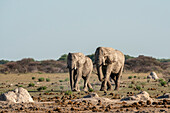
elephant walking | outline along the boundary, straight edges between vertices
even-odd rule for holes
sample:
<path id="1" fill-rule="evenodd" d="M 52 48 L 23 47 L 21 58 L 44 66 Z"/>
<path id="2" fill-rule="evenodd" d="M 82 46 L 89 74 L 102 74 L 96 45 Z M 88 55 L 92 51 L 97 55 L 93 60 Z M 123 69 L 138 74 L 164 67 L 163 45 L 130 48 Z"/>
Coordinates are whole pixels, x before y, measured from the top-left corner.
<path id="1" fill-rule="evenodd" d="M 102 82 L 101 88 L 100 90 L 102 91 L 111 90 L 111 84 L 109 78 L 113 79 L 115 83 L 115 90 L 118 90 L 119 88 L 119 83 L 120 85 L 119 81 L 120 77 L 122 74 L 122 73 L 124 66 L 125 58 L 123 53 L 119 51 L 112 48 L 106 47 L 98 47 L 95 52 L 95 62 L 97 70 L 97 72 L 99 80 L 100 81 Z M 107 85 L 107 90 L 106 88 Z"/>
<path id="2" fill-rule="evenodd" d="M 92 60 L 88 57 L 87 57 L 82 53 L 69 53 L 67 59 L 67 67 L 69 68 L 70 82 L 71 90 L 74 91 L 79 91 L 78 84 L 78 83 L 80 79 L 81 76 L 84 80 L 84 91 L 88 91 L 88 88 L 92 88 L 91 84 L 89 82 L 89 78 L 90 80 L 91 73 L 93 69 L 93 65 Z"/>

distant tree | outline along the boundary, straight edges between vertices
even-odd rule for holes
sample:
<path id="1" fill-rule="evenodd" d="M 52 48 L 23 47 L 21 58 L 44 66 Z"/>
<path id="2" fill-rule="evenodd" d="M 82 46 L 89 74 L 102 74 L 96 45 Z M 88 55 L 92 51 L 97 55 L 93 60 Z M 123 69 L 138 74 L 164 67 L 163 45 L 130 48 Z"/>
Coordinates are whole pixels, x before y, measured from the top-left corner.
<path id="1" fill-rule="evenodd" d="M 125 55 L 125 60 L 133 58 L 136 58 L 134 57 L 129 55 Z"/>
<path id="2" fill-rule="evenodd" d="M 65 54 L 61 56 L 58 60 L 59 61 L 67 61 L 67 56 L 69 55 Z"/>
<path id="3" fill-rule="evenodd" d="M 95 61 L 95 57 L 94 54 L 90 54 L 92 55 L 87 55 L 87 57 L 88 57 L 94 62 Z"/>
<path id="4" fill-rule="evenodd" d="M 166 59 L 162 58 L 164 59 L 157 59 L 158 61 L 163 62 L 170 62 L 170 59 Z"/>
<path id="5" fill-rule="evenodd" d="M 0 60 L 0 64 L 5 64 L 9 62 L 8 60 Z"/>

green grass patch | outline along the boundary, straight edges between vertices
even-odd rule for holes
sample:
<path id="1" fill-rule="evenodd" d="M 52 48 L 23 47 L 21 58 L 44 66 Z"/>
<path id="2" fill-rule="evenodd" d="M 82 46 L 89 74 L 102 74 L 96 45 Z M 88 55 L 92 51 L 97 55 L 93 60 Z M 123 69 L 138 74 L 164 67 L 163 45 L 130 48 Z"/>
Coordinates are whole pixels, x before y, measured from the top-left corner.
<path id="1" fill-rule="evenodd" d="M 128 76 L 128 79 L 132 79 L 133 77 L 132 76 Z"/>
<path id="2" fill-rule="evenodd" d="M 43 82 L 45 79 L 42 77 L 38 79 L 39 82 Z"/>
<path id="3" fill-rule="evenodd" d="M 39 91 L 47 89 L 47 87 L 46 86 L 42 86 L 36 89 Z"/>
<path id="4" fill-rule="evenodd" d="M 34 83 L 30 83 L 29 85 L 28 83 L 28 87 L 34 87 L 36 85 Z"/>
<path id="5" fill-rule="evenodd" d="M 50 82 L 50 79 L 48 78 L 46 78 L 46 82 Z"/>

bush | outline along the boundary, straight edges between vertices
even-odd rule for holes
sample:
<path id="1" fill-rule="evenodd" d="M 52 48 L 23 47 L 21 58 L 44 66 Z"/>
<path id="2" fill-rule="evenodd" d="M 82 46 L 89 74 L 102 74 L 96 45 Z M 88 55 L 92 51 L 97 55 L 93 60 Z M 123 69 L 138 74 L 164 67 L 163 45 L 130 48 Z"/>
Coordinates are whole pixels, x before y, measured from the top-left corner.
<path id="1" fill-rule="evenodd" d="M 31 83 L 27 86 L 30 87 L 34 87 L 36 85 L 33 83 Z"/>
<path id="2" fill-rule="evenodd" d="M 32 77 L 32 80 L 36 79 L 34 78 L 36 77 Z"/>
<path id="3" fill-rule="evenodd" d="M 65 61 L 66 63 L 67 59 L 67 56 L 69 55 L 65 54 L 61 56 L 58 60 L 59 61 Z"/>
<path id="4" fill-rule="evenodd" d="M 160 82 L 161 86 L 164 86 L 168 83 L 166 81 L 162 81 Z"/>
<path id="5" fill-rule="evenodd" d="M 44 78 L 42 77 L 37 80 L 40 82 L 44 81 Z"/>
<path id="6" fill-rule="evenodd" d="M 65 80 L 66 82 L 69 81 L 69 78 L 66 78 Z"/>
<path id="7" fill-rule="evenodd" d="M 83 86 L 80 86 L 80 90 L 83 90 Z"/>
<path id="8" fill-rule="evenodd" d="M 63 80 L 59 80 L 59 82 L 65 82 Z"/>
<path id="9" fill-rule="evenodd" d="M 132 82 L 131 80 L 131 84 L 135 84 L 135 83 L 134 79 Z"/>
<path id="10" fill-rule="evenodd" d="M 151 80 L 147 80 L 148 84 L 150 81 Z"/>
<path id="11" fill-rule="evenodd" d="M 137 84 L 136 88 L 137 90 L 141 90 L 141 86 L 138 86 Z"/>
<path id="12" fill-rule="evenodd" d="M 38 72 L 38 74 L 42 74 L 42 72 Z"/>
<path id="13" fill-rule="evenodd" d="M 23 87 L 23 85 L 19 85 L 18 87 Z"/>
<path id="14" fill-rule="evenodd" d="M 71 95 L 72 93 L 73 92 L 69 90 L 65 92 L 65 95 Z"/>
<path id="15" fill-rule="evenodd" d="M 47 89 L 47 87 L 46 86 L 42 86 L 36 89 L 39 91 Z"/>
<path id="16" fill-rule="evenodd" d="M 135 79 L 137 76 L 134 76 Z"/>
<path id="17" fill-rule="evenodd" d="M 146 77 L 143 78 L 146 79 Z"/>
<path id="18" fill-rule="evenodd" d="M 143 82 L 142 81 L 141 85 L 145 85 L 147 83 Z"/>
<path id="19" fill-rule="evenodd" d="M 159 80 L 159 82 L 163 82 L 164 81 L 161 77 Z"/>
<path id="20" fill-rule="evenodd" d="M 128 79 L 132 79 L 134 77 L 130 76 L 129 75 Z"/>
<path id="21" fill-rule="evenodd" d="M 46 78 L 46 82 L 50 82 L 50 79 L 48 78 Z"/>
<path id="22" fill-rule="evenodd" d="M 94 90 L 91 88 L 89 88 L 89 92 L 93 92 Z"/>
<path id="23" fill-rule="evenodd" d="M 140 79 L 140 77 L 137 78 Z"/>
<path id="24" fill-rule="evenodd" d="M 63 90 L 64 88 L 64 86 L 60 86 L 60 89 Z"/>
<path id="25" fill-rule="evenodd" d="M 129 88 L 133 88 L 133 85 L 131 84 L 127 87 Z"/>

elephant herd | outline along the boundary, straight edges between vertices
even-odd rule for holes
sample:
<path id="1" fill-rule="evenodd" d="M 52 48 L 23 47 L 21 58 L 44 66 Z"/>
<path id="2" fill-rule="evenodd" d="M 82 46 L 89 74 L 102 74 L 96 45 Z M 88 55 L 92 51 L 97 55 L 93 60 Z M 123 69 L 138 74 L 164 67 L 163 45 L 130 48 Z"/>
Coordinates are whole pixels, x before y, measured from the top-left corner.
<path id="1" fill-rule="evenodd" d="M 100 82 L 102 82 L 100 91 L 106 91 L 106 90 L 110 91 L 111 89 L 111 85 L 110 80 L 109 78 L 113 79 L 115 83 L 115 90 L 118 90 L 119 88 L 120 82 L 119 84 L 119 79 L 122 74 L 122 73 L 124 66 L 125 58 L 123 53 L 115 49 L 108 47 L 98 47 L 95 52 L 95 62 L 93 63 L 91 59 L 83 54 L 84 53 L 69 53 L 67 59 L 67 66 L 69 70 L 70 80 L 71 91 L 79 91 L 79 89 L 78 84 L 81 77 L 84 79 L 84 86 L 83 90 L 88 92 L 88 88 L 92 88 L 92 87 L 89 81 L 91 74 L 93 70 L 93 64 L 95 64 L 96 66 L 98 78 Z"/>

